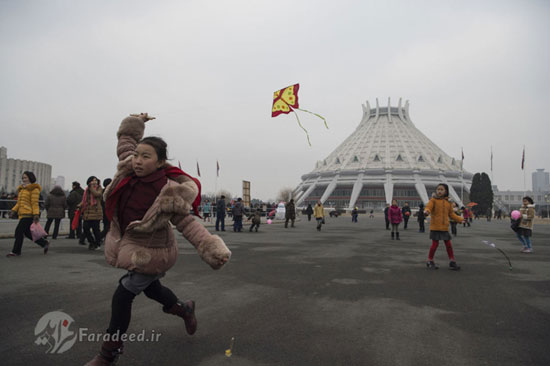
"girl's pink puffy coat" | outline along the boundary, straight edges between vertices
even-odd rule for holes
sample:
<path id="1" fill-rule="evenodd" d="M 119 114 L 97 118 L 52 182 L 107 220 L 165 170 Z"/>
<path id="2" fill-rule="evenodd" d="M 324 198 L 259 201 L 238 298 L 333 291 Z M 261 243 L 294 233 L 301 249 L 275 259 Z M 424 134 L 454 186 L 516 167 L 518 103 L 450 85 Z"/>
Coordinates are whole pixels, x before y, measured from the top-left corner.
<path id="1" fill-rule="evenodd" d="M 229 259 L 231 253 L 219 236 L 210 234 L 190 213 L 192 204 L 198 193 L 198 187 L 191 179 L 185 176 L 180 176 L 175 180 L 169 179 L 152 205 L 141 220 L 130 223 L 122 237 L 115 210 L 110 230 L 105 239 L 105 255 L 107 262 L 116 267 L 148 274 L 159 274 L 165 272 L 174 265 L 178 257 L 177 244 L 171 224 L 196 248 L 201 258 L 213 268 L 217 269 L 221 267 L 220 259 L 225 258 Z M 117 134 L 118 138 L 117 153 L 119 161 L 113 181 L 106 189 L 104 195 L 105 201 L 121 180 L 133 174 L 132 161 L 132 156 L 138 142 L 143 136 L 145 124 L 141 118 L 131 116 L 123 120 Z"/>
<path id="2" fill-rule="evenodd" d="M 391 205 L 388 211 L 388 217 L 391 224 L 398 224 L 402 222 L 402 213 L 401 209 L 397 206 L 396 206 Z"/>

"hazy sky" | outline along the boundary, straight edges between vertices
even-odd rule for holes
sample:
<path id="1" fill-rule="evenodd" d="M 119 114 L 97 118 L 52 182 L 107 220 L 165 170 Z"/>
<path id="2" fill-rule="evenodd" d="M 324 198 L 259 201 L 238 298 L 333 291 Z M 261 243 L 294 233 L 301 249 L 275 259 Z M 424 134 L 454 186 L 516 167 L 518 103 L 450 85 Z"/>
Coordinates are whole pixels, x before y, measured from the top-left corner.
<path id="1" fill-rule="evenodd" d="M 550 171 L 549 145 L 550 127 L 550 2 L 545 0 L 489 1 L 345 1 L 256 0 L 208 1 L 50 1 L 0 0 L 0 102 L 2 121 L 0 145 L 8 147 L 8 157 L 46 162 L 53 166 L 53 175 L 84 182 L 90 174 L 103 178 L 113 175 L 116 165 L 116 133 L 120 120 L 131 112 L 148 112 L 158 118 L 146 128 L 146 135 L 159 135 L 167 141 L 172 162 L 195 176 L 197 159 L 200 165 L 204 192 L 213 192 L 216 186 L 216 159 L 221 168 L 217 186 L 240 196 L 242 179 L 251 181 L 252 196 L 263 199 L 274 198 L 282 187 L 297 187 L 301 176 L 314 168 L 316 161 L 327 157 L 359 124 L 362 114 L 361 104 L 368 100 L 373 106 L 377 97 L 384 106 L 390 96 L 395 107 L 400 97 L 410 101 L 410 116 L 417 127 L 449 155 L 459 158 L 462 146 L 465 154 L 465 169 L 473 173 L 490 170 L 490 145 L 494 153 L 494 182 L 502 189 L 523 189 L 523 175 L 520 167 L 522 148 L 526 146 L 527 188 L 531 188 L 531 172 L 540 167 Z M 292 114 L 270 118 L 273 91 L 300 82 L 300 106 L 327 117 L 329 131 L 318 118 L 302 114 L 301 120 L 311 134 L 311 148 Z"/>

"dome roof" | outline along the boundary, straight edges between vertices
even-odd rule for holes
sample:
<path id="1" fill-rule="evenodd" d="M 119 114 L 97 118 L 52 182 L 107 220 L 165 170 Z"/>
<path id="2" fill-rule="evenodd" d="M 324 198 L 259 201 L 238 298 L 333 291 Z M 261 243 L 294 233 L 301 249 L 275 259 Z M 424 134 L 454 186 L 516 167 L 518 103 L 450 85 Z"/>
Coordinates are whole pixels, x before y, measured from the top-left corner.
<path id="1" fill-rule="evenodd" d="M 387 107 L 380 107 L 376 99 L 376 108 L 371 108 L 368 101 L 363 106 L 363 116 L 361 122 L 354 132 L 347 138 L 329 155 L 324 159 L 317 162 L 315 168 L 311 173 L 324 173 L 334 171 L 347 171 L 371 169 L 387 169 L 460 171 L 460 162 L 448 155 L 415 127 L 409 115 L 409 105 L 408 100 L 403 107 L 400 99 L 397 107 L 391 107 L 389 99 Z"/>

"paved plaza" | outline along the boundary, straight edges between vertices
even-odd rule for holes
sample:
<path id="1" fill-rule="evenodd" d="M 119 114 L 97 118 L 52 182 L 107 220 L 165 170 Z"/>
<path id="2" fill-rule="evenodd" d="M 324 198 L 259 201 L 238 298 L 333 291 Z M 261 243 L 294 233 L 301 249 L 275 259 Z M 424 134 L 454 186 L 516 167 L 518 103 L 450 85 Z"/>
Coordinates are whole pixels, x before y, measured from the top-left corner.
<path id="1" fill-rule="evenodd" d="M 322 232 L 317 232 L 313 221 L 302 220 L 293 228 L 285 229 L 282 224 L 262 225 L 258 233 L 226 231 L 220 234 L 234 254 L 225 269 L 215 271 L 202 261 L 191 246 L 179 235 L 180 259 L 161 282 L 183 299 L 194 298 L 197 303 L 198 332 L 193 336 L 186 335 L 183 320 L 163 313 L 160 305 L 142 294 L 135 299 L 129 333 L 143 333 L 156 341 L 127 343 L 118 365 L 198 365 L 202 366 L 311 365 L 550 365 L 550 225 L 539 224 L 534 227 L 533 254 L 520 254 L 520 244 L 509 227 L 509 221 L 474 221 L 472 228 L 460 228 L 453 242 L 456 258 L 462 268 L 460 272 L 449 271 L 445 248 L 442 243 L 436 255 L 439 271 L 427 271 L 424 264 L 430 244 L 427 233 L 417 233 L 417 222 L 412 221 L 408 230 L 401 229 L 401 241 L 392 241 L 381 217 L 371 219 L 362 214 L 357 225 L 348 217 L 328 218 Z M 107 265 L 101 251 L 89 251 L 75 240 L 61 239 L 52 242 L 50 251 L 45 257 L 39 247 L 26 240 L 21 258 L 5 258 L 13 243 L 13 238 L 0 239 L 2 255 L 0 259 L 0 310 L 2 317 L 0 356 L 2 365 L 83 365 L 98 351 L 100 343 L 78 338 L 71 348 L 60 354 L 46 354 L 47 345 L 36 345 L 35 327 L 43 315 L 59 309 L 75 320 L 66 327 L 77 334 L 101 333 L 106 329 L 110 315 L 110 300 L 123 271 Z M 510 255 L 513 270 L 498 251 L 483 244 L 482 240 L 491 240 Z M 233 336 L 234 342 L 232 357 L 224 356 Z"/>

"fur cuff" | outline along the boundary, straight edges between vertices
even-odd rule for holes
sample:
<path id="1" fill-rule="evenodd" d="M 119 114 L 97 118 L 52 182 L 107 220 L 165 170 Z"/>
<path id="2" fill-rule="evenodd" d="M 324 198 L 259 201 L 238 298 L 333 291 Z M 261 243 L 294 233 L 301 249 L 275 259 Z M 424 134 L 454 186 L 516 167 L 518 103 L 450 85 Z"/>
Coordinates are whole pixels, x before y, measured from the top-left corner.
<path id="1" fill-rule="evenodd" d="M 218 235 L 213 235 L 203 241 L 198 249 L 198 252 L 202 259 L 214 269 L 219 269 L 224 265 L 220 262 L 223 258 L 229 260 L 231 256 L 231 251 L 227 247 L 224 242 Z"/>
<path id="2" fill-rule="evenodd" d="M 117 133 L 117 137 L 119 138 L 123 135 L 127 135 L 132 137 L 137 141 L 141 140 L 144 134 L 145 124 L 143 120 L 138 117 L 130 116 L 123 119 Z"/>

